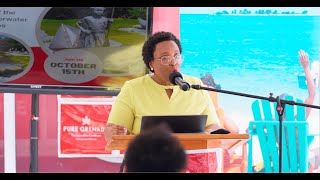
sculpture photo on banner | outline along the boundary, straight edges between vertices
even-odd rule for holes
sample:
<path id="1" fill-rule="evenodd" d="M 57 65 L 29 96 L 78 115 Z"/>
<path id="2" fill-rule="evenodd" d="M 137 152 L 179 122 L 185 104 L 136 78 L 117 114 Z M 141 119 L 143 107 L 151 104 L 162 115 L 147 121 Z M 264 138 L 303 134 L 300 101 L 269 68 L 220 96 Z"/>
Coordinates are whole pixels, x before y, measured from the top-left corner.
<path id="1" fill-rule="evenodd" d="M 23 8 L 17 7 L 0 7 L 0 13 L 5 12 L 0 30 L 2 44 L 1 48 L 2 58 L 8 59 L 8 55 L 17 57 L 17 51 L 22 56 L 31 57 L 27 64 L 19 62 L 23 60 L 17 60 L 15 64 L 6 62 L 0 64 L 0 76 L 4 76 L 0 80 L 4 85 L 35 85 L 55 87 L 90 87 L 109 90 L 119 90 L 125 81 L 145 75 L 147 71 L 142 60 L 141 49 L 144 42 L 151 30 L 150 26 L 151 22 L 152 10 L 147 7 L 47 7 L 27 7 Z M 14 77 L 8 78 L 12 73 L 12 69 L 16 69 L 16 74 L 18 71 L 18 66 L 23 66 L 20 73 Z M 9 42 L 9 38 L 12 41 L 17 41 L 18 43 Z"/>

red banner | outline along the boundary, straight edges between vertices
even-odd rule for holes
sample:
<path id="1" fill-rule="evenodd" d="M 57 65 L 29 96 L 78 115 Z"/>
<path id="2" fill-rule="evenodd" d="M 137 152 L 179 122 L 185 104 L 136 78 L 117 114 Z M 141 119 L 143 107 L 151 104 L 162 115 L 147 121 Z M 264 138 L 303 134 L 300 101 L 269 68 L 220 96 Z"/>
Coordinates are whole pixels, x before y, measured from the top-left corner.
<path id="1" fill-rule="evenodd" d="M 109 152 L 105 150 L 106 145 L 106 141 L 104 135 L 105 126 L 111 109 L 114 98 L 110 97 L 95 96 L 90 98 L 81 96 L 58 96 L 58 122 L 59 132 L 58 130 L 59 157 L 82 157 L 86 156 L 90 157 L 100 155 L 109 155 L 113 156 L 114 152 Z M 119 152 L 115 154 L 119 154 Z"/>

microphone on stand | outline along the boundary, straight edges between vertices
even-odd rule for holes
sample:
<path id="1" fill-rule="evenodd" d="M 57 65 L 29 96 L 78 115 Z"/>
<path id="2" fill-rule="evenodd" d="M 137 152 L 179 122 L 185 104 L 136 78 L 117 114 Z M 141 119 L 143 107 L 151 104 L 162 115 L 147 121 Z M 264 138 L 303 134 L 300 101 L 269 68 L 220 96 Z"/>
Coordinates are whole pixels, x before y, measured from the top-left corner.
<path id="1" fill-rule="evenodd" d="M 183 80 L 183 78 L 182 74 L 176 71 L 174 71 L 174 72 L 170 74 L 169 79 L 172 84 L 177 85 L 179 86 L 181 90 L 186 91 L 190 90 L 190 86 L 191 87 L 189 83 Z"/>

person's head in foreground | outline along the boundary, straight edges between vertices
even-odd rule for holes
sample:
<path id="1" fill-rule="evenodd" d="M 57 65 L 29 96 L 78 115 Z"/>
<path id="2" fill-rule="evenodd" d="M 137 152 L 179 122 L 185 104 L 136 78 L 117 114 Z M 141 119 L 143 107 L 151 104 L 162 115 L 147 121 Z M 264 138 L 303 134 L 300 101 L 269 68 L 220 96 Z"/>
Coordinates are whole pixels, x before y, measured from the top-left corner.
<path id="1" fill-rule="evenodd" d="M 129 144 L 127 150 L 125 154 L 125 171 L 128 172 L 182 172 L 186 167 L 186 154 L 184 149 L 179 140 L 172 136 L 171 132 L 165 125 L 161 125 L 157 127 L 143 132 L 142 132 L 133 139 Z"/>

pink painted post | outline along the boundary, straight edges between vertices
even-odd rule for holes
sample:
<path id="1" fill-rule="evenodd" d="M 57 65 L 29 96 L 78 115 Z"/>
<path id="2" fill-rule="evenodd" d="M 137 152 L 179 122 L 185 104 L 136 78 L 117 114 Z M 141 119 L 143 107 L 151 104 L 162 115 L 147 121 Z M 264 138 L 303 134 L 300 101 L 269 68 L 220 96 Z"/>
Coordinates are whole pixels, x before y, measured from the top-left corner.
<path id="1" fill-rule="evenodd" d="M 180 7 L 154 7 L 153 12 L 153 33 L 159 31 L 169 31 L 171 32 L 179 38 L 180 38 Z"/>

